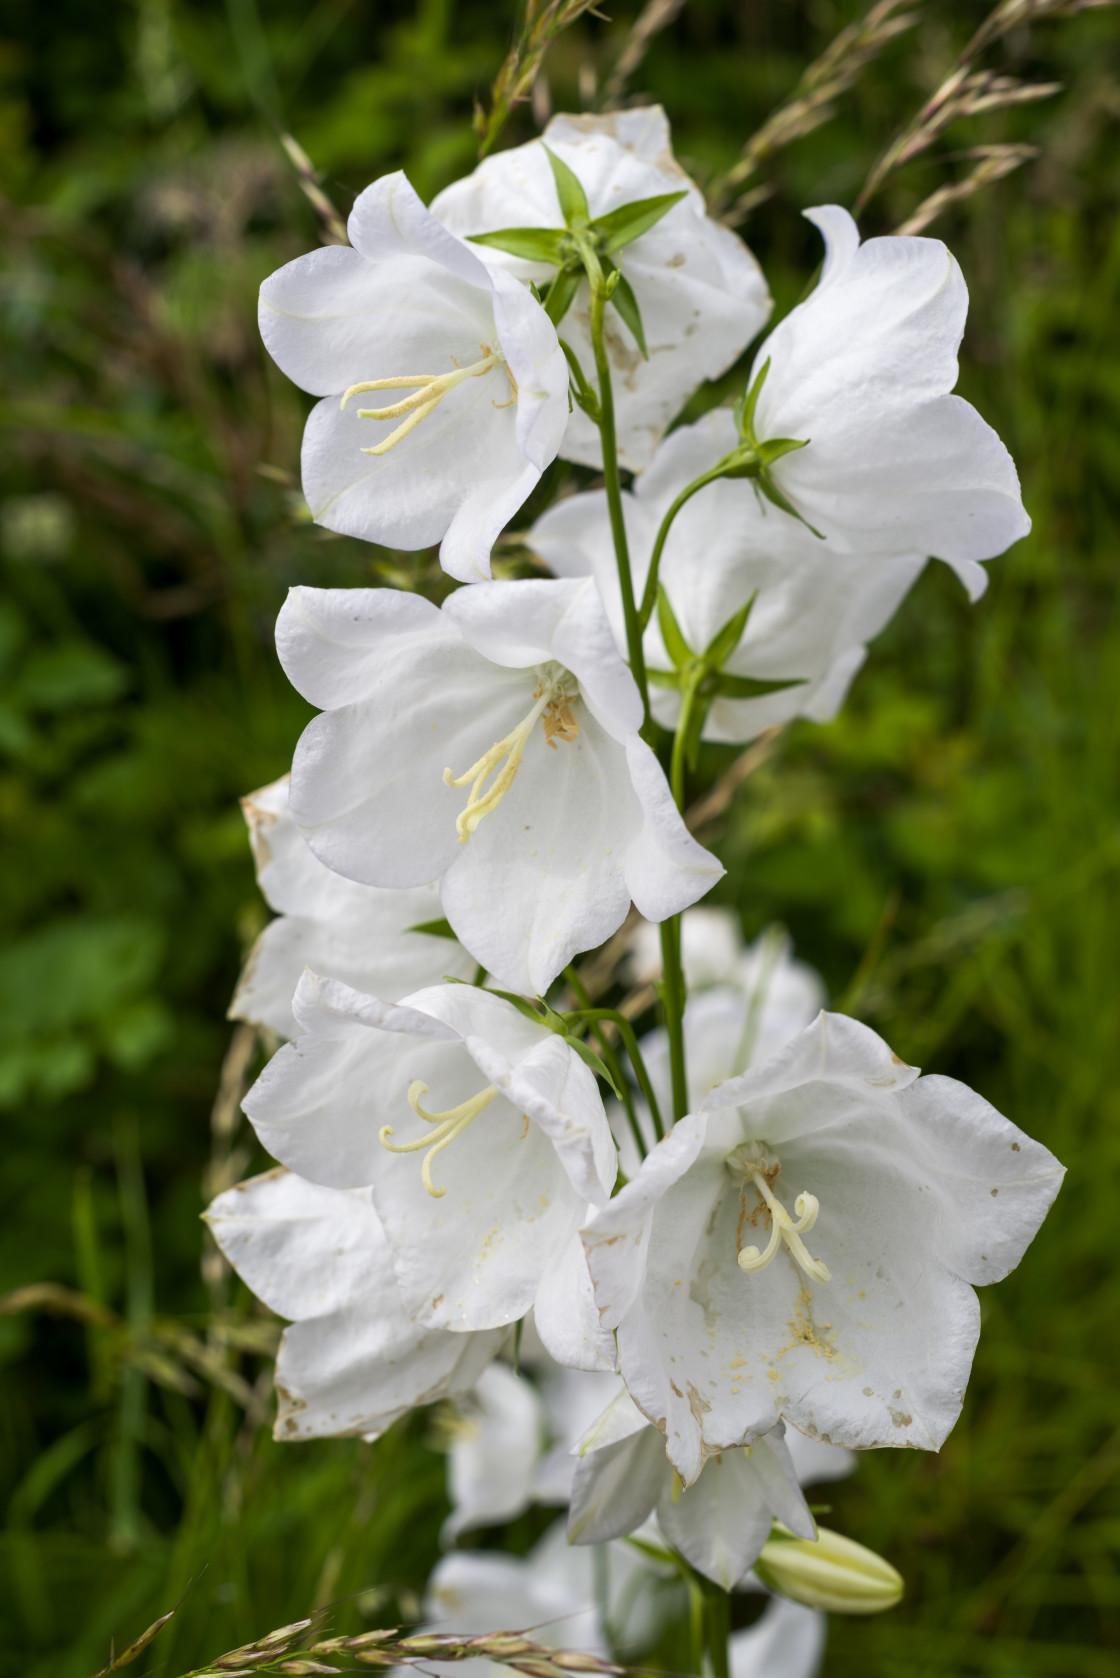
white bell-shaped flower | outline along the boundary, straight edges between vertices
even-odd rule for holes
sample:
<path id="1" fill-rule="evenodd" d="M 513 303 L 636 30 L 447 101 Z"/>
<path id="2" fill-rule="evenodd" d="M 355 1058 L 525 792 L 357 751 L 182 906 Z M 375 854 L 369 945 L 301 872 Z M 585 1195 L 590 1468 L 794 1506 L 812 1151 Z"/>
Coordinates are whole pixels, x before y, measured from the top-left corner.
<path id="1" fill-rule="evenodd" d="M 594 583 L 525 580 L 455 592 L 440 610 L 417 595 L 389 590 L 292 590 L 277 622 L 277 646 L 288 677 L 305 697 L 326 709 L 304 732 L 294 759 L 291 808 L 314 853 L 331 869 L 366 884 L 403 889 L 439 879 L 443 913 L 465 947 L 505 988 L 541 995 L 575 953 L 598 946 L 621 924 L 631 903 L 656 922 L 701 898 L 724 870 L 687 832 L 657 760 L 637 732 L 642 716 L 638 691 L 616 648 Z"/>
<path id="2" fill-rule="evenodd" d="M 774 1595 L 758 1620 L 750 1627 L 732 1634 L 728 1648 L 730 1678 L 815 1678 L 821 1669 L 827 1635 L 827 1615 Z"/>
<path id="3" fill-rule="evenodd" d="M 242 800 L 262 894 L 278 915 L 258 937 L 244 965 L 228 1016 L 263 1025 L 287 1039 L 297 1034 L 290 1003 L 304 968 L 341 980 L 368 994 L 394 999 L 446 977 L 469 979 L 477 965 L 453 939 L 412 929 L 442 919 L 437 887 L 430 884 L 396 892 L 353 883 L 324 866 L 313 853 L 290 815 L 287 776 Z"/>
<path id="4" fill-rule="evenodd" d="M 940 1076 L 920 1078 L 870 1029 L 841 1015 L 823 1014 L 776 1055 L 717 1088 L 651 1152 L 632 1181 L 592 1219 L 583 1236 L 603 1328 L 616 1329 L 621 1372 L 634 1402 L 666 1436 L 667 1453 L 687 1485 L 697 1478 L 706 1457 L 758 1438 L 783 1416 L 808 1436 L 855 1448 L 890 1445 L 938 1449 L 958 1416 L 980 1326 L 974 1286 L 1000 1280 L 1019 1262 L 1059 1187 L 1063 1169 L 1051 1155 L 962 1083 Z"/>
<path id="5" fill-rule="evenodd" d="M 304 255 L 277 271 L 260 288 L 259 324 L 265 346 L 279 366 L 301 388 L 322 398 L 307 420 L 302 453 L 303 489 L 314 519 L 331 530 L 399 548 L 420 549 L 440 541 L 441 564 L 451 575 L 467 582 L 489 577 L 491 545 L 555 456 L 568 421 L 568 374 L 555 329 L 527 287 L 481 258 L 431 216 L 402 173 L 381 177 L 358 196 L 347 225 L 351 246 L 329 246 Z"/>
<path id="6" fill-rule="evenodd" d="M 829 205 L 805 212 L 825 238 L 826 253 L 820 281 L 813 293 L 779 324 L 759 350 L 751 375 L 752 383 L 769 361 L 753 418 L 757 439 L 794 438 L 808 445 L 783 456 L 769 468 L 774 482 L 805 520 L 837 546 L 858 553 L 907 551 L 937 556 L 954 566 L 973 599 L 982 594 L 988 579 L 979 562 L 999 554 L 1030 530 L 1012 458 L 994 431 L 964 399 L 951 394 L 958 377 L 957 356 L 969 303 L 965 281 L 950 251 L 937 239 L 907 236 L 878 237 L 861 244 L 856 224 L 845 209 Z"/>
<path id="7" fill-rule="evenodd" d="M 666 1456 L 665 1441 L 623 1389 L 581 1441 L 567 1530 L 572 1543 L 597 1543 L 634 1533 L 654 1512 L 664 1537 L 693 1567 L 728 1591 L 740 1583 L 767 1541 L 775 1518 L 805 1540 L 816 1539 L 816 1525 L 804 1499 L 780 1422 L 752 1444 L 709 1457 L 699 1478 L 686 1488 Z"/>
<path id="8" fill-rule="evenodd" d="M 686 194 L 657 223 L 618 253 L 621 270 L 636 299 L 644 329 L 648 360 L 615 308 L 607 309 L 606 334 L 613 384 L 621 465 L 638 471 L 646 465 L 659 438 L 689 396 L 704 381 L 726 371 L 762 328 L 772 305 L 759 267 L 742 240 L 707 216 L 703 196 L 673 158 L 668 121 L 659 106 L 598 115 L 554 116 L 540 140 L 487 157 L 471 176 L 444 190 L 432 203 L 432 214 L 455 233 L 465 237 L 511 228 L 563 228 L 565 224 L 546 147 L 574 173 L 583 188 L 593 221 L 636 201 L 676 192 Z M 593 376 L 588 283 L 583 280 L 558 328 L 589 377 Z M 591 466 L 602 465 L 599 431 L 578 409 L 572 415 L 560 449 L 562 457 Z M 545 287 L 556 270 L 478 245 L 485 261 Z"/>
<path id="9" fill-rule="evenodd" d="M 310 1180 L 335 1188 L 369 1188 L 390 1245 L 404 1307 L 424 1326 L 464 1330 L 493 1328 L 516 1321 L 531 1306 L 542 1277 L 585 1217 L 589 1203 L 604 1203 L 616 1174 L 616 1153 L 594 1075 L 560 1035 L 526 1018 L 500 996 L 468 985 L 442 984 L 391 1005 L 306 973 L 292 1004 L 301 1035 L 273 1056 L 243 1105 L 264 1145 L 276 1158 Z"/>
<path id="10" fill-rule="evenodd" d="M 319 1186 L 281 1168 L 232 1187 L 214 1200 L 205 1216 L 217 1243 L 232 1266 L 267 1307 L 293 1321 L 282 1337 L 275 1371 L 279 1407 L 274 1436 L 291 1441 L 345 1434 L 375 1438 L 411 1409 L 472 1388 L 507 1336 L 502 1328 L 469 1335 L 418 1327 L 406 1310 L 395 1279 L 391 1252 L 368 1189 L 340 1190 Z"/>
<path id="11" fill-rule="evenodd" d="M 865 658 L 868 643 L 882 630 L 925 565 L 924 552 L 867 553 L 842 551 L 760 496 L 751 480 L 724 477 L 707 484 L 682 506 L 669 529 L 658 575 L 689 648 L 702 655 L 720 631 L 754 597 L 742 637 L 722 667 L 729 678 L 792 685 L 747 696 L 717 692 L 706 715 L 703 738 L 743 743 L 770 726 L 801 716 L 823 723 L 835 716 Z M 659 527 L 670 506 L 685 487 L 731 453 L 739 438 L 731 410 L 720 409 L 670 434 L 622 500 L 637 594 L 643 592 Z M 625 630 L 605 492 L 584 492 L 557 502 L 534 525 L 527 540 L 556 576 L 596 576 L 619 644 L 625 645 Z M 662 680 L 675 672 L 654 612 L 644 638 L 653 714 L 666 727 L 676 727 L 680 693 Z M 809 452 L 807 448 L 778 462 L 773 473 Z"/>

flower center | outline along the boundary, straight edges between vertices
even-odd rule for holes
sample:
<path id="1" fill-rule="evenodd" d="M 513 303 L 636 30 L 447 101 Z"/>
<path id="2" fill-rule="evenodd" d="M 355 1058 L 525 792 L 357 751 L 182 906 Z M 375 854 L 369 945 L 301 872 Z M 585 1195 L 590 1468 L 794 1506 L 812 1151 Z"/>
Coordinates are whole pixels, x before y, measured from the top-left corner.
<path id="1" fill-rule="evenodd" d="M 571 696 L 564 690 L 565 671 L 555 677 L 542 675 L 533 691 L 534 705 L 515 728 L 459 776 L 454 776 L 450 767 L 443 770 L 443 783 L 450 787 L 461 787 L 471 783 L 466 806 L 455 820 L 459 844 L 465 844 L 484 818 L 495 810 L 516 779 L 526 745 L 539 718 L 547 745 L 556 751 L 558 739 L 569 743 L 580 736 L 580 727 L 571 709 Z"/>
<path id="2" fill-rule="evenodd" d="M 738 1266 L 745 1272 L 753 1274 L 764 1269 L 773 1261 L 783 1241 L 799 1268 L 811 1279 L 823 1283 L 831 1280 L 831 1272 L 823 1262 L 813 1258 L 801 1238 L 815 1226 L 819 1213 L 819 1199 L 806 1190 L 797 1196 L 793 1217 L 773 1192 L 773 1184 L 780 1170 L 780 1165 L 765 1167 L 760 1161 L 744 1160 L 739 1168 L 754 1184 L 770 1214 L 771 1228 L 768 1243 L 763 1251 L 756 1245 L 743 1246 L 737 1253 Z M 743 1220 L 741 1216 L 738 1235 L 741 1239 Z"/>
<path id="3" fill-rule="evenodd" d="M 345 408 L 350 397 L 362 393 L 381 390 L 412 389 L 414 393 L 389 406 L 373 409 L 358 409 L 357 414 L 360 419 L 370 418 L 381 421 L 402 418 L 402 423 L 381 443 L 364 448 L 361 452 L 376 456 L 384 455 L 410 434 L 426 416 L 435 410 L 445 395 L 466 379 L 484 376 L 496 367 L 504 367 L 511 389 L 511 397 L 504 403 L 493 402 L 494 408 L 505 408 L 516 402 L 518 394 L 516 381 L 501 351 L 480 343 L 481 360 L 461 368 L 452 356 L 455 371 L 439 375 L 404 375 L 357 383 L 347 389 L 341 399 L 341 409 Z"/>
<path id="4" fill-rule="evenodd" d="M 498 1093 L 496 1086 L 490 1085 L 457 1106 L 443 1112 L 429 1112 L 420 1105 L 420 1097 L 428 1092 L 429 1086 L 417 1079 L 410 1084 L 407 1094 L 408 1104 L 418 1116 L 437 1128 L 433 1131 L 410 1142 L 396 1144 L 389 1139 L 395 1134 L 393 1126 L 385 1125 L 379 1130 L 379 1141 L 388 1151 L 401 1154 L 426 1150 L 421 1171 L 423 1186 L 431 1198 L 442 1198 L 447 1189 L 434 1187 L 431 1172 L 433 1158 L 459 1136 Z"/>

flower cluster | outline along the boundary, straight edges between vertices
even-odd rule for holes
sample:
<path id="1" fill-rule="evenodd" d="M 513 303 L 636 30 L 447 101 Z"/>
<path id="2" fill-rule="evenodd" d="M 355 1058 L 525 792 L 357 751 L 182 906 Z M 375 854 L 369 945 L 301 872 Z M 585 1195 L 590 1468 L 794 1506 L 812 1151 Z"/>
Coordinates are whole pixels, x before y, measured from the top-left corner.
<path id="1" fill-rule="evenodd" d="M 824 987 L 774 930 L 746 948 L 732 910 L 695 907 L 724 871 L 688 828 L 684 793 L 702 741 L 744 742 L 773 725 L 834 716 L 876 636 L 931 557 L 950 564 L 976 599 L 989 561 L 1029 529 L 1008 451 L 953 387 L 968 295 L 952 255 L 928 237 L 861 238 L 844 209 L 809 210 L 826 246 L 819 284 L 760 344 L 733 404 L 669 429 L 697 388 L 739 360 L 771 308 L 757 263 L 674 162 L 663 113 L 554 119 L 542 139 L 492 158 L 425 208 L 402 175 L 376 181 L 354 204 L 349 242 L 296 259 L 261 287 L 261 333 L 279 367 L 320 400 L 306 424 L 302 479 L 313 517 L 332 530 L 410 550 L 435 544 L 455 587 L 440 605 L 398 588 L 293 588 L 276 627 L 279 658 L 296 689 L 317 708 L 285 780 L 245 800 L 263 892 L 278 913 L 249 958 L 231 1012 L 287 1038 L 245 1099 L 245 1111 L 280 1168 L 219 1196 L 207 1216 L 220 1247 L 262 1300 L 290 1319 L 277 1364 L 280 1438 L 380 1433 L 414 1407 L 442 1400 L 453 1507 L 443 1537 L 508 1519 L 535 1501 L 569 1508 L 530 1561 L 452 1551 L 432 1577 L 430 1617 L 461 1601 L 460 1631 L 589 1610 L 588 1544 L 613 1556 L 609 1595 L 581 1632 L 595 1650 L 650 1634 L 627 1581 L 644 1565 L 734 1588 L 758 1580 L 811 1606 L 775 1602 L 731 1659 L 733 1672 L 815 1670 L 823 1635 L 812 1608 L 868 1611 L 898 1597 L 897 1575 L 846 1539 L 819 1532 L 800 1482 L 848 1471 L 852 1452 L 886 1445 L 938 1450 L 958 1417 L 980 1325 L 975 1287 L 1005 1277 L 1038 1229 L 1062 1177 L 1056 1160 L 965 1085 L 909 1067 L 865 1024 L 824 1010 Z M 558 456 L 603 476 L 545 510 L 523 538 L 549 576 L 492 577 L 493 545 Z M 645 1561 L 618 1543 L 639 1532 Z"/>

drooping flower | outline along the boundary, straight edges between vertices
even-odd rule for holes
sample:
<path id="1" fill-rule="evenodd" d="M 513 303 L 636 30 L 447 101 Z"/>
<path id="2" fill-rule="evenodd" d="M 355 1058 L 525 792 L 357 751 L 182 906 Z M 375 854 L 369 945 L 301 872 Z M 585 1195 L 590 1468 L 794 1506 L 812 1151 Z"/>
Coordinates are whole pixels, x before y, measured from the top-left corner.
<path id="1" fill-rule="evenodd" d="M 435 1632 L 523 1632 L 551 1647 L 606 1656 L 608 1642 L 627 1653 L 649 1643 L 662 1622 L 684 1609 L 684 1594 L 667 1573 L 623 1543 L 612 1544 L 596 1551 L 568 1546 L 562 1520 L 546 1532 L 526 1557 L 482 1551 L 451 1552 L 438 1563 L 429 1580 L 424 1606 L 428 1628 Z M 452 1663 L 424 1662 L 425 1669 L 454 1678 L 498 1678 L 510 1669 L 483 1658 Z"/>
<path id="2" fill-rule="evenodd" d="M 443 1528 L 444 1542 L 454 1541 L 464 1531 L 514 1518 L 534 1504 L 567 1504 L 577 1466 L 572 1447 L 618 1389 L 618 1376 L 560 1367 L 534 1340 L 532 1319 L 526 1320 L 519 1347 L 520 1374 L 501 1361 L 488 1366 L 473 1389 L 457 1402 L 455 1416 L 449 1423 L 448 1487 L 453 1509 Z"/>
<path id="3" fill-rule="evenodd" d="M 877 237 L 861 244 L 856 224 L 846 210 L 827 205 L 805 212 L 824 236 L 826 252 L 821 280 L 813 293 L 781 322 L 760 349 L 751 374 L 752 385 L 770 365 L 757 393 L 753 427 L 756 438 L 795 439 L 807 445 L 784 454 L 768 468 L 774 483 L 803 518 L 837 546 L 858 554 L 910 552 L 935 555 L 954 566 L 973 599 L 982 594 L 988 578 L 978 562 L 998 555 L 1030 530 L 1014 465 L 999 437 L 967 402 L 951 393 L 958 377 L 957 355 L 968 306 L 967 286 L 953 257 L 939 239 L 905 236 Z"/>
<path id="4" fill-rule="evenodd" d="M 294 1320 L 283 1335 L 275 1369 L 279 1403 L 275 1437 L 293 1441 L 346 1433 L 373 1439 L 413 1408 L 472 1388 L 505 1339 L 505 1330 L 460 1334 L 418 1327 L 406 1310 L 395 1279 L 389 1246 L 368 1189 L 340 1190 L 321 1187 L 281 1168 L 240 1184 L 215 1198 L 205 1216 L 222 1252 L 256 1295 L 280 1315 Z"/>
<path id="5" fill-rule="evenodd" d="M 366 884 L 402 888 L 440 879 L 443 912 L 465 947 L 505 988 L 541 994 L 576 952 L 596 947 L 621 924 L 631 901 L 656 922 L 701 898 L 723 871 L 717 861 L 688 835 L 654 754 L 638 735 L 642 709 L 635 684 L 618 654 L 593 582 L 503 581 L 455 593 L 440 610 L 419 596 L 390 590 L 292 590 L 277 625 L 277 644 L 285 669 L 300 693 L 325 710 L 304 732 L 292 767 L 291 808 L 312 849 L 329 868 Z"/>
<path id="6" fill-rule="evenodd" d="M 568 418 L 568 371 L 552 323 L 526 286 L 481 258 L 431 217 L 402 173 L 381 177 L 358 196 L 348 223 L 349 246 L 329 246 L 304 255 L 277 271 L 261 286 L 259 318 L 263 342 L 277 364 L 299 386 L 322 399 L 309 416 L 302 451 L 303 488 L 314 519 L 331 530 L 408 550 L 441 542 L 441 564 L 451 575 L 469 582 L 490 576 L 491 545 L 556 455 Z"/>
<path id="7" fill-rule="evenodd" d="M 616 1172 L 616 1155 L 594 1075 L 562 1037 L 526 1018 L 500 996 L 468 985 L 435 985 L 391 1005 L 306 972 L 292 1004 L 301 1035 L 274 1056 L 243 1102 L 262 1142 L 276 1158 L 311 1181 L 335 1188 L 368 1188 L 388 1239 L 404 1308 L 425 1328 L 491 1329 L 517 1320 L 531 1306 L 542 1277 L 586 1216 L 588 1205 L 605 1201 Z"/>
<path id="8" fill-rule="evenodd" d="M 262 932 L 248 956 L 229 1010 L 230 1017 L 264 1025 L 286 1039 L 297 1033 L 290 1002 L 304 968 L 344 981 L 369 994 L 395 999 L 448 976 L 467 980 L 477 965 L 453 939 L 413 930 L 442 918 L 437 889 L 432 885 L 390 892 L 352 882 L 325 867 L 313 854 L 289 813 L 288 776 L 242 799 L 261 891 L 278 916 Z"/>
<path id="9" fill-rule="evenodd" d="M 620 459 L 624 466 L 638 471 L 646 465 L 661 434 L 700 383 L 728 368 L 766 323 L 771 301 L 756 261 L 739 238 L 707 216 L 703 196 L 672 157 L 669 127 L 664 112 L 657 106 L 602 115 L 554 116 L 541 139 L 485 159 L 471 176 L 449 187 L 433 201 L 431 213 L 456 234 L 467 237 L 513 228 L 562 229 L 565 225 L 548 151 L 573 171 L 584 191 L 592 223 L 634 202 L 677 192 L 684 195 L 657 223 L 618 252 L 618 262 L 640 312 L 649 358 L 616 309 L 607 310 L 606 333 L 613 378 Z M 587 280 L 582 281 L 558 328 L 588 375 L 593 373 Z M 560 451 L 565 458 L 596 467 L 602 464 L 599 430 L 578 408 L 572 415 Z M 555 268 L 479 244 L 485 261 L 544 287 L 553 278 Z"/>
<path id="10" fill-rule="evenodd" d="M 739 743 L 799 715 L 823 723 L 835 716 L 865 658 L 868 644 L 889 620 L 925 564 L 924 551 L 864 552 L 821 540 L 797 520 L 762 498 L 748 479 L 724 477 L 707 484 L 682 506 L 670 528 L 657 574 L 690 651 L 702 656 L 726 625 L 753 599 L 739 643 L 720 665 L 724 677 L 710 701 L 702 731 L 705 739 Z M 682 490 L 732 452 L 738 436 L 732 412 L 721 408 L 670 434 L 623 500 L 636 592 L 643 593 L 660 523 Z M 619 644 L 626 640 L 605 492 L 591 490 L 557 502 L 534 524 L 527 540 L 557 577 L 596 576 Z M 644 639 L 653 714 L 666 727 L 676 727 L 681 701 L 676 666 L 654 612 Z"/>
<path id="11" fill-rule="evenodd" d="M 979 1309 L 973 1286 L 999 1280 L 1017 1264 L 1057 1191 L 1063 1170 L 1055 1159 L 966 1086 L 946 1077 L 918 1077 L 868 1028 L 842 1016 L 824 1014 L 772 1058 L 718 1087 L 649 1154 L 635 1178 L 593 1218 L 583 1235 L 603 1327 L 616 1330 L 621 1372 L 634 1402 L 665 1435 L 668 1455 L 687 1485 L 697 1477 L 706 1457 L 756 1439 L 783 1417 L 809 1436 L 858 1449 L 889 1444 L 939 1449 L 959 1413 L 978 1333 Z"/>
<path id="12" fill-rule="evenodd" d="M 740 1583 L 767 1541 L 775 1518 L 805 1540 L 816 1538 L 816 1525 L 802 1495 L 781 1422 L 750 1444 L 710 1456 L 698 1478 L 686 1488 L 666 1456 L 664 1436 L 651 1425 L 623 1388 L 581 1441 L 568 1524 L 569 1539 L 575 1543 L 598 1543 L 636 1531 L 655 1511 L 660 1532 L 692 1566 L 728 1591 Z"/>

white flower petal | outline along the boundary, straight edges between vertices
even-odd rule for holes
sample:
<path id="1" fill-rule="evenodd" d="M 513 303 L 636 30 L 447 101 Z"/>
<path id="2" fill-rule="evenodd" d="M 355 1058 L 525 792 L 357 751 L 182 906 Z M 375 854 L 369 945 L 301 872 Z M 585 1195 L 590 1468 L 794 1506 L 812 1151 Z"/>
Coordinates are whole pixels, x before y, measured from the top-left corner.
<path id="1" fill-rule="evenodd" d="M 625 1536 L 635 1531 L 649 1516 L 669 1475 L 662 1437 L 646 1424 L 629 1436 L 582 1456 L 576 1468 L 567 1531 L 572 1544 L 594 1544 Z"/>
<path id="2" fill-rule="evenodd" d="M 543 1428 L 541 1404 L 533 1386 L 500 1362 L 487 1366 L 462 1406 L 447 1460 L 452 1511 L 440 1531 L 443 1544 L 453 1543 L 464 1531 L 512 1519 L 530 1506 L 534 1473 L 540 1453 Z"/>
<path id="3" fill-rule="evenodd" d="M 759 1620 L 748 1629 L 735 1632 L 729 1640 L 729 1659 L 731 1678 L 815 1678 L 821 1667 L 827 1634 L 827 1616 L 780 1597 L 773 1597 Z"/>
<path id="4" fill-rule="evenodd" d="M 672 1545 L 700 1572 L 730 1592 L 742 1578 L 770 1536 L 773 1518 L 763 1484 L 743 1450 L 731 1450 L 708 1461 L 696 1482 L 683 1491 L 672 1487 L 665 1472 L 657 1505 L 657 1522 Z"/>
<path id="5" fill-rule="evenodd" d="M 546 1270 L 537 1293 L 534 1308 L 534 1319 L 539 1337 L 548 1353 L 559 1363 L 578 1371 L 614 1371 L 618 1365 L 613 1336 L 601 1325 L 582 1243 L 577 1233 Z"/>

